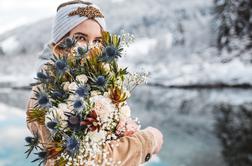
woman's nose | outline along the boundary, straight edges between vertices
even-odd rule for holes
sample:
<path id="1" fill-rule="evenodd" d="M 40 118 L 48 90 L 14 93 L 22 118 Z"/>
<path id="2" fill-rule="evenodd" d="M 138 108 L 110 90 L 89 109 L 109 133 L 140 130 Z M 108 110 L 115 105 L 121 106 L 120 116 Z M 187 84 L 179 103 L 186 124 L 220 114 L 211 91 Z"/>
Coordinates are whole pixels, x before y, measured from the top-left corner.
<path id="1" fill-rule="evenodd" d="M 98 46 L 98 43 L 93 40 L 91 42 L 90 40 L 87 44 L 88 48 L 92 48 L 93 47 Z"/>
<path id="2" fill-rule="evenodd" d="M 92 39 L 92 41 L 84 42 L 79 42 L 78 45 L 82 47 L 86 47 L 90 49 L 91 48 L 98 46 L 98 43 L 93 41 Z"/>

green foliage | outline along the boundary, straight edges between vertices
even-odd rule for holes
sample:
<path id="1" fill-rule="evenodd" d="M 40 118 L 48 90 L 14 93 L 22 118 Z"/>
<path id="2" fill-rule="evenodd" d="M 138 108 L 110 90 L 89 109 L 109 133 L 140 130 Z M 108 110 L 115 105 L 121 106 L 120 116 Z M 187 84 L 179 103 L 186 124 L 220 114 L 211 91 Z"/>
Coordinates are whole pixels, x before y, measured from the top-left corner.
<path id="1" fill-rule="evenodd" d="M 45 121 L 45 115 L 47 111 L 45 109 L 37 108 L 33 108 L 33 109 L 28 111 L 27 114 L 27 121 L 28 123 L 35 122 L 35 121 L 39 123 L 40 125 L 44 125 Z"/>

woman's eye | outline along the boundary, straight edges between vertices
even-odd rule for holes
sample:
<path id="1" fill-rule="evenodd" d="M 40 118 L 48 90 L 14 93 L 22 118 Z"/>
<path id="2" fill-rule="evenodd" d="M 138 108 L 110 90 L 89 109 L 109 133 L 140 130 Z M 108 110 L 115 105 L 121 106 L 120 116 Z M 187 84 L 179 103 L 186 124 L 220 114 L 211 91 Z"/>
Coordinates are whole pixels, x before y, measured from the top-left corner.
<path id="1" fill-rule="evenodd" d="M 83 36 L 75 36 L 75 39 L 78 41 L 86 41 L 86 38 Z"/>
<path id="2" fill-rule="evenodd" d="M 94 40 L 94 43 L 101 43 L 101 42 L 100 38 L 99 40 Z"/>

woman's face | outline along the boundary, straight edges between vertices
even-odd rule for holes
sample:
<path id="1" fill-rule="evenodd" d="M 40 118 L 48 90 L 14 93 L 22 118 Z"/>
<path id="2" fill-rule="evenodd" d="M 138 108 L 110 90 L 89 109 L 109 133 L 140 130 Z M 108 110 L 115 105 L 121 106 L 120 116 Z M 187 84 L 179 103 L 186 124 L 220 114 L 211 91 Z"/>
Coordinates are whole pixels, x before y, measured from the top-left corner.
<path id="1" fill-rule="evenodd" d="M 83 21 L 82 23 L 78 25 L 73 29 L 70 32 L 70 37 L 74 37 L 77 40 L 80 45 L 93 44 L 99 44 L 101 41 L 101 28 L 99 24 L 94 20 L 90 19 Z"/>

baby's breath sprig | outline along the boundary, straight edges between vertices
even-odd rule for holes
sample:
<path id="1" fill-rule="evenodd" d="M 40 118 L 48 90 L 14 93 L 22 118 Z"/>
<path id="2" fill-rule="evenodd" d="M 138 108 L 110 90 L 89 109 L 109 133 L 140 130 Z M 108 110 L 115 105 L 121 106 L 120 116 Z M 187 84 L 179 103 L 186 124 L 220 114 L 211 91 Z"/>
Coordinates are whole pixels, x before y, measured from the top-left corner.
<path id="1" fill-rule="evenodd" d="M 128 74 L 124 82 L 125 87 L 127 88 L 130 93 L 139 85 L 143 84 L 147 84 L 147 79 L 149 75 L 149 72 L 145 72 L 147 71 L 143 72 L 129 73 Z"/>
<path id="2" fill-rule="evenodd" d="M 124 30 L 121 30 L 121 45 L 124 46 L 129 47 L 129 45 L 133 43 L 135 40 L 135 36 L 134 35 L 129 33 Z"/>

